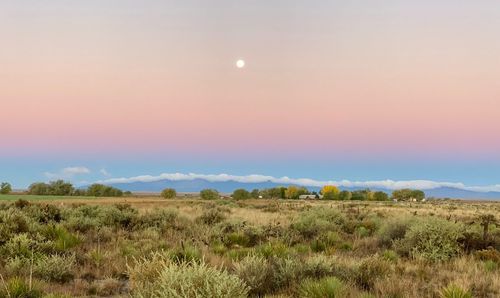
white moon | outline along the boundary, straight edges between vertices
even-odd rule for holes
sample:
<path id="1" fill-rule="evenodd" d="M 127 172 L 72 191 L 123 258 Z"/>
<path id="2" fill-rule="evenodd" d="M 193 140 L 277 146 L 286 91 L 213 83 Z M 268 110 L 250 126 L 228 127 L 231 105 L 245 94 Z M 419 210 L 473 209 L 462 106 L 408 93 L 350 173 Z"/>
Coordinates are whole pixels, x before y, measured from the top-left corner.
<path id="1" fill-rule="evenodd" d="M 243 68 L 245 65 L 245 61 L 240 59 L 240 61 L 239 59 L 236 63 L 237 68 Z"/>

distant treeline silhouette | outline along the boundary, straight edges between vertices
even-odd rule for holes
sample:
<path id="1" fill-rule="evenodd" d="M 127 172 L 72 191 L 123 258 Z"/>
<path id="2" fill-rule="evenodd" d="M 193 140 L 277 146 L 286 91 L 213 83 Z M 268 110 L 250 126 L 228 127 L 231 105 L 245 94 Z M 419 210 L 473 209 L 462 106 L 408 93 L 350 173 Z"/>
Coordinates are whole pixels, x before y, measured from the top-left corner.
<path id="1" fill-rule="evenodd" d="M 79 189 L 75 188 L 72 184 L 63 180 L 58 180 L 47 183 L 41 182 L 34 183 L 30 185 L 28 189 L 28 193 L 32 195 L 43 195 L 66 196 L 82 196 L 105 197 L 120 197 L 124 195 L 130 194 L 130 192 L 123 192 L 122 190 L 109 186 L 101 184 L 94 184 L 90 185 L 87 189 Z"/>

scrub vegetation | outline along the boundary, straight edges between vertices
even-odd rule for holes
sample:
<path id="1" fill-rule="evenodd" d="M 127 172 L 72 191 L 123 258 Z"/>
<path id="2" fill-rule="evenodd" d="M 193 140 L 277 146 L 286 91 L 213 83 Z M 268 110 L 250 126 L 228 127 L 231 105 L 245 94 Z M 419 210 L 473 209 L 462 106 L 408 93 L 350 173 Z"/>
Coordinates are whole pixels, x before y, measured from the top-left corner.
<path id="1" fill-rule="evenodd" d="M 79 296 L 124 297 L 500 297 L 500 229 L 497 225 L 500 212 L 500 204 L 496 202 L 476 202 L 437 200 L 396 202 L 384 200 L 348 201 L 338 199 L 343 192 L 328 187 L 320 194 L 331 199 L 320 200 L 252 199 L 255 195 L 265 197 L 265 191 L 236 193 L 238 198 L 225 198 L 214 190 L 202 192 L 203 199 L 196 197 L 166 199 L 162 197 L 86 198 L 58 197 L 41 201 L 34 196 L 23 196 L 21 200 L 0 201 L 0 297 L 75 297 Z M 301 188 L 289 190 L 271 189 L 266 192 L 295 197 Z M 400 196 L 418 196 L 405 192 Z"/>

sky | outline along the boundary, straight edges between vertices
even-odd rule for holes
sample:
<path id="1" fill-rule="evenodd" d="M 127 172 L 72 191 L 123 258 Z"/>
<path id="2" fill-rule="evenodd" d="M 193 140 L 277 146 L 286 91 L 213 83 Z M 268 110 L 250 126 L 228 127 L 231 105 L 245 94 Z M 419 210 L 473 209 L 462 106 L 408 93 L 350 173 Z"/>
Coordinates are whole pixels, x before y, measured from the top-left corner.
<path id="1" fill-rule="evenodd" d="M 325 180 L 427 180 L 481 186 L 500 184 L 500 3 L 494 0 L 350 1 L 233 1 L 88 0 L 84 1 L 42 0 L 0 1 L 0 179 L 22 189 L 33 182 L 62 178 L 80 184 L 107 179 L 166 173 L 183 173 L 248 175 L 254 174 Z M 245 68 L 235 67 L 238 59 L 246 60 Z"/>

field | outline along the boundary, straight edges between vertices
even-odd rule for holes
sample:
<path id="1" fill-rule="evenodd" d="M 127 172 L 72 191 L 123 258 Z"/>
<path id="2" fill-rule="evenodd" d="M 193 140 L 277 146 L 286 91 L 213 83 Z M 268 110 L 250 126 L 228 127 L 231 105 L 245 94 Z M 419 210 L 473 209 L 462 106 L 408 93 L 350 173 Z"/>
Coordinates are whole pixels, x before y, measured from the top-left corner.
<path id="1" fill-rule="evenodd" d="M 104 198 L 10 195 L 0 197 L 0 297 L 73 297 L 77 296 L 156 297 L 500 297 L 500 230 L 497 225 L 500 214 L 500 202 L 430 201 L 424 203 L 382 202 L 274 200 L 220 200 L 208 201 L 190 197 L 167 200 L 157 197 Z"/>

